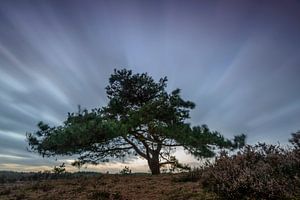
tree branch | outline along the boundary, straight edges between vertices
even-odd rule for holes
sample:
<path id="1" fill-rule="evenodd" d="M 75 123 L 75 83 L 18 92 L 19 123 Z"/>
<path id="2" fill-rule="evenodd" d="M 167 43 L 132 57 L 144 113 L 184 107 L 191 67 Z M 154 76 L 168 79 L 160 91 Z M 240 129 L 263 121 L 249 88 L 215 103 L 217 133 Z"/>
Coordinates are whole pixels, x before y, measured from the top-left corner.
<path id="1" fill-rule="evenodd" d="M 168 164 L 175 164 L 177 162 L 175 161 L 168 161 L 164 162 L 158 164 L 161 166 Z"/>
<path id="2" fill-rule="evenodd" d="M 179 147 L 183 145 L 175 144 L 164 144 L 162 143 L 163 146 L 170 147 Z"/>
<path id="3" fill-rule="evenodd" d="M 129 143 L 131 146 L 132 144 L 132 146 L 137 153 L 144 158 L 147 159 L 147 155 L 140 150 L 135 144 L 126 137 L 125 136 L 123 137 L 125 141 Z"/>

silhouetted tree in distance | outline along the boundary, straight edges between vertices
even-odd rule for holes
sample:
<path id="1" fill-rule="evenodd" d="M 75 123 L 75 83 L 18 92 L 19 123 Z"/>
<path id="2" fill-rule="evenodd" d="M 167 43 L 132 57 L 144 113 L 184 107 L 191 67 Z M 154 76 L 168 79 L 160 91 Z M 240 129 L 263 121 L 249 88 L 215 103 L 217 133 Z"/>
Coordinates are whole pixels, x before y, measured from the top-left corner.
<path id="1" fill-rule="evenodd" d="M 241 135 L 237 136 L 232 140 L 225 139 L 220 133 L 214 131 L 210 131 L 206 125 L 192 127 L 186 121 L 189 117 L 189 113 L 196 105 L 192 102 L 181 99 L 179 88 L 169 93 L 165 89 L 167 85 L 167 77 L 162 78 L 157 82 L 150 76 L 146 73 L 138 74 L 133 74 L 131 70 L 121 69 L 123 70 L 115 70 L 109 79 L 109 85 L 105 88 L 109 101 L 107 106 L 90 110 L 85 110 L 74 113 L 69 113 L 67 118 L 62 126 L 52 127 L 42 122 L 38 124 L 39 130 L 33 133 L 27 133 L 27 137 L 31 150 L 35 151 L 44 156 L 69 155 L 79 155 L 78 160 L 72 164 L 81 166 L 86 163 L 96 164 L 117 158 L 124 159 L 128 156 L 138 156 L 146 159 L 152 174 L 159 174 L 161 166 L 168 164 L 173 164 L 177 161 L 172 154 L 173 154 L 176 147 L 183 147 L 186 151 L 199 158 L 204 157 L 210 157 L 214 156 L 216 148 L 237 149 L 245 144 L 245 135 Z"/>

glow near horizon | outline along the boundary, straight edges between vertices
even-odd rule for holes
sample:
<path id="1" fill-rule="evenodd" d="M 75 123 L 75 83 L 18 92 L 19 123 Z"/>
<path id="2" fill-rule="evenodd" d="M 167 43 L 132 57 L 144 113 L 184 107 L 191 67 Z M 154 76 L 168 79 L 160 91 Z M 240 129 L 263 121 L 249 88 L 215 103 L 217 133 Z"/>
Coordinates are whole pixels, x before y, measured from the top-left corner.
<path id="1" fill-rule="evenodd" d="M 299 2 L 293 0 L 289 4 L 275 0 L 272 5 L 252 1 L 225 3 L 221 1 L 208 1 L 202 4 L 195 2 L 185 4 L 181 2 L 171 3 L 146 2 L 142 4 L 137 1 L 127 4 L 112 2 L 91 1 L 87 4 L 76 0 L 71 4 L 66 1 L 29 4 L 23 3 L 15 4 L 10 1 L 3 1 L 0 6 L 0 89 L 0 163 L 0 169 L 26 169 L 51 168 L 59 163 L 52 159 L 48 160 L 26 151 L 25 133 L 35 130 L 36 123 L 41 120 L 54 124 L 62 123 L 68 112 L 75 111 L 78 104 L 88 108 L 98 107 L 107 104 L 104 88 L 114 68 L 130 67 L 135 72 L 147 72 L 156 79 L 165 76 L 169 77 L 168 90 L 180 88 L 184 97 L 195 102 L 197 106 L 191 113 L 191 124 L 207 124 L 211 129 L 219 131 L 229 138 L 238 133 L 247 133 L 250 144 L 259 141 L 286 143 L 290 133 L 300 128 L 298 120 L 300 116 L 300 83 L 299 79 L 300 69 L 300 29 L 298 21 L 300 10 Z M 196 162 L 179 150 L 179 160 L 187 162 Z M 145 167 L 145 161 L 138 160 L 129 165 L 138 169 Z M 118 163 L 96 167 L 101 170 L 113 168 L 124 164 Z"/>

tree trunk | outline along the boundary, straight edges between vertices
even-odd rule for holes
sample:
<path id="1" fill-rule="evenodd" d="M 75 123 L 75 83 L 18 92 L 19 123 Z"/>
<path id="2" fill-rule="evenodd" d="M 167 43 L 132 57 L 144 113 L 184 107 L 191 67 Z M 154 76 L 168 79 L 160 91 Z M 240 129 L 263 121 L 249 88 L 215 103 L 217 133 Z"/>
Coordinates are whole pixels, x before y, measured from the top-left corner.
<path id="1" fill-rule="evenodd" d="M 152 175 L 155 175 L 160 174 L 160 170 L 159 159 L 158 155 L 153 155 L 153 158 L 149 158 L 148 160 L 148 164 L 151 171 Z"/>

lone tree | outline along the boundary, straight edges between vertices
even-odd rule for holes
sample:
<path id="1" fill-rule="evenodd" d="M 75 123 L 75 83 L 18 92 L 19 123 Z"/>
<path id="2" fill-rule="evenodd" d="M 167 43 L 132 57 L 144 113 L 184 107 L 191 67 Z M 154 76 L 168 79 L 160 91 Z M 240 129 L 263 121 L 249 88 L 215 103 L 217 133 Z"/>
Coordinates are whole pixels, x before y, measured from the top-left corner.
<path id="1" fill-rule="evenodd" d="M 111 159 L 124 159 L 129 156 L 134 157 L 141 157 L 147 160 L 150 169 L 153 174 L 160 174 L 160 168 L 168 164 L 180 166 L 176 158 L 172 155 L 176 147 L 182 147 L 187 151 L 198 158 L 213 157 L 217 148 L 234 149 L 244 146 L 245 140 L 245 135 L 241 135 L 237 136 L 232 140 L 225 139 L 220 133 L 214 131 L 210 131 L 206 125 L 192 127 L 186 121 L 189 117 L 189 113 L 196 105 L 192 102 L 183 100 L 180 95 L 180 90 L 177 89 L 169 93 L 165 90 L 167 81 L 167 77 L 162 78 L 157 82 L 150 76 L 146 73 L 138 74 L 133 74 L 131 70 L 122 69 L 114 71 L 109 80 L 109 84 L 106 88 L 107 96 L 109 100 L 108 105 L 104 107 L 90 110 L 80 110 L 75 113 L 68 113 L 68 117 L 61 126 L 52 127 L 42 122 L 37 123 L 39 130 L 33 133 L 27 133 L 27 139 L 31 150 L 38 153 L 43 156 L 70 155 L 78 155 L 78 160 L 72 164 L 80 166 L 86 163 L 95 164 L 108 161 Z"/>

